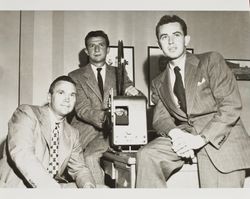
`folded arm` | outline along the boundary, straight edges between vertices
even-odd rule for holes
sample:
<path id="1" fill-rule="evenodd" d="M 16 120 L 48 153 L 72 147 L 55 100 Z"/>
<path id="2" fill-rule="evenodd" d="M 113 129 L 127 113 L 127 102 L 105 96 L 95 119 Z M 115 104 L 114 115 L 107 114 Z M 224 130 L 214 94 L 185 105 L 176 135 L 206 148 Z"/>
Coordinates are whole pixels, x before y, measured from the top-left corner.
<path id="1" fill-rule="evenodd" d="M 216 53 L 212 53 L 209 60 L 211 63 L 209 68 L 208 66 L 208 71 L 210 86 L 212 92 L 217 105 L 217 113 L 215 113 L 212 119 L 205 125 L 200 134 L 205 136 L 209 141 L 212 145 L 213 144 L 218 150 L 225 141 L 229 135 L 231 130 L 236 123 L 239 119 L 242 108 L 241 99 L 236 80 L 230 68 L 226 64 L 224 58 L 220 54 Z"/>

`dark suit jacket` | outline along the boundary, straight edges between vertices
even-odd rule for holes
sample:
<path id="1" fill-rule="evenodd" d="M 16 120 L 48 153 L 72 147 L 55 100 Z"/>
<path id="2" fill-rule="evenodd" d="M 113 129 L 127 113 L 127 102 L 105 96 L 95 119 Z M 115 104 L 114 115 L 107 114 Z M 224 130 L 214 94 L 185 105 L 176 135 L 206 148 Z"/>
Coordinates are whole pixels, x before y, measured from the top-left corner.
<path id="1" fill-rule="evenodd" d="M 22 105 L 17 108 L 9 122 L 9 127 L 6 147 L 3 158 L 0 161 L 0 185 L 7 187 L 37 187 L 39 188 L 44 187 L 51 188 L 60 186 L 49 174 L 46 169 L 47 169 L 49 162 L 49 149 L 51 142 L 51 125 L 49 119 L 49 113 L 48 106 L 41 107 L 37 106 Z M 79 132 L 71 126 L 65 121 L 62 134 L 60 134 L 59 151 L 59 171 L 55 178 L 59 180 L 62 180 L 63 173 L 67 167 L 69 173 L 78 187 L 83 187 L 88 182 L 94 184 L 94 181 L 89 169 L 85 164 L 83 157 L 83 152 L 79 140 Z"/>
<path id="2" fill-rule="evenodd" d="M 185 73 L 185 84 L 187 107 L 187 115 L 174 104 L 172 88 L 170 84 L 169 69 L 167 66 L 165 71 L 152 81 L 152 98 L 156 105 L 154 112 L 153 123 L 154 128 L 163 136 L 167 136 L 170 130 L 176 127 L 177 122 L 181 125 L 179 127 L 193 134 L 203 134 L 211 141 L 204 148 L 207 154 L 218 169 L 223 172 L 228 172 L 239 169 L 250 168 L 250 137 L 247 133 L 241 121 L 240 116 L 242 106 L 239 91 L 234 76 L 221 55 L 215 52 L 211 52 L 203 54 L 197 55 L 188 53 L 186 58 Z"/>
<path id="3" fill-rule="evenodd" d="M 77 93 L 77 97 L 75 109 L 76 115 L 73 119 L 71 124 L 80 131 L 81 142 L 84 149 L 92 139 L 93 140 L 96 136 L 102 132 L 102 126 L 104 118 L 104 109 L 107 108 L 110 88 L 114 88 L 114 97 L 116 94 L 116 78 L 115 67 L 107 65 L 106 72 L 106 76 L 104 84 L 104 99 L 102 100 L 97 81 L 94 74 L 90 64 L 87 65 L 69 73 L 69 75 L 76 83 Z M 128 77 L 126 72 L 124 83 L 124 89 L 131 85 L 133 85 L 132 81 Z"/>

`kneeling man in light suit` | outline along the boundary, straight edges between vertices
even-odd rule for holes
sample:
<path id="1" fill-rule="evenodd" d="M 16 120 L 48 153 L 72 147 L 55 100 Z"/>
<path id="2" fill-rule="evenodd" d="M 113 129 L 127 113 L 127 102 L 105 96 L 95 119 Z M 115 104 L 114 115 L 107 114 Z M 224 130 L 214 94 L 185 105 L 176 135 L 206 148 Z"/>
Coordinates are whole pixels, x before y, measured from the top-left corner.
<path id="1" fill-rule="evenodd" d="M 4 153 L 3 157 L 0 161 L 0 187 L 11 187 L 15 188 L 19 187 L 38 188 L 53 188 L 68 187 L 89 188 L 96 187 L 94 180 L 90 171 L 86 165 L 83 157 L 83 153 L 81 145 L 79 141 L 79 132 L 66 122 L 66 115 L 72 111 L 74 107 L 76 99 L 76 89 L 74 81 L 69 76 L 61 76 L 53 81 L 49 89 L 48 98 L 48 104 L 44 106 L 40 106 L 22 105 L 17 108 L 10 120 L 8 126 L 8 133 L 5 145 Z M 63 177 L 66 167 L 73 183 L 70 183 Z"/>

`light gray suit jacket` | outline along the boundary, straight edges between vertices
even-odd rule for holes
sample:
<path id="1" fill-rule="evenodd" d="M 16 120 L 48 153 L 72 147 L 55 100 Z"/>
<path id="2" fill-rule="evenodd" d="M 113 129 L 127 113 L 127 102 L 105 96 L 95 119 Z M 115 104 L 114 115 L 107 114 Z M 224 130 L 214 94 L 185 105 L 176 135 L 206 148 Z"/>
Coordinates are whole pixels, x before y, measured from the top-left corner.
<path id="1" fill-rule="evenodd" d="M 185 73 L 185 84 L 187 108 L 187 114 L 177 107 L 173 100 L 173 92 L 171 87 L 168 68 L 155 79 L 152 82 L 152 99 L 156 105 L 154 110 L 153 125 L 159 134 L 166 137 L 170 130 L 176 127 L 176 120 L 186 125 L 179 125 L 179 127 L 193 134 L 203 134 L 211 141 L 204 148 L 207 154 L 218 169 L 223 172 L 228 172 L 239 169 L 250 168 L 250 138 L 245 129 L 240 118 L 242 107 L 239 91 L 234 76 L 221 55 L 215 52 L 210 52 L 204 54 L 196 55 L 188 53 L 186 58 Z"/>
<path id="2" fill-rule="evenodd" d="M 77 93 L 77 97 L 75 109 L 76 114 L 73 119 L 71 124 L 79 130 L 80 134 L 81 141 L 83 149 L 87 146 L 89 142 L 93 140 L 98 134 L 102 133 L 102 128 L 104 117 L 104 109 L 106 109 L 108 104 L 109 92 L 112 87 L 114 91 L 114 97 L 117 93 L 116 88 L 116 76 L 115 67 L 107 65 L 106 72 L 106 76 L 104 84 L 104 99 L 102 100 L 97 81 L 94 74 L 90 64 L 87 65 L 69 73 L 69 75 L 76 83 Z M 127 73 L 125 74 L 124 85 L 125 89 L 131 85 L 133 85 L 132 81 L 128 78 Z"/>
<path id="3" fill-rule="evenodd" d="M 51 124 L 49 118 L 49 110 L 48 106 L 38 106 L 22 105 L 17 108 L 9 122 L 9 127 L 7 140 L 3 158 L 0 161 L 0 185 L 7 187 L 36 187 L 40 188 L 45 187 L 49 188 L 60 187 L 56 180 L 51 177 L 46 169 L 47 169 L 49 162 L 49 149 L 51 142 Z M 60 134 L 59 151 L 59 171 L 55 178 L 64 181 L 62 178 L 64 172 L 66 168 L 78 187 L 83 187 L 88 182 L 94 184 L 94 181 L 89 169 L 85 164 L 83 157 L 83 152 L 79 140 L 79 132 L 71 126 L 65 121 L 64 122 L 63 132 Z"/>

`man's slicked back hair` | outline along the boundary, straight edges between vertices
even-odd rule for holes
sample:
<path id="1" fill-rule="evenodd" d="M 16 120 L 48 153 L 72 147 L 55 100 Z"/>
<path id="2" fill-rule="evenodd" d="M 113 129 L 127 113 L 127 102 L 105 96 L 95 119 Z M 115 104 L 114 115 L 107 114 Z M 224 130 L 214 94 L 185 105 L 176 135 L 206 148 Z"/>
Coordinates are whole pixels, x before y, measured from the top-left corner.
<path id="1" fill-rule="evenodd" d="M 184 20 L 178 16 L 176 15 L 165 15 L 162 17 L 161 18 L 157 24 L 156 27 L 155 32 L 156 30 L 156 35 L 157 39 L 159 39 L 158 36 L 159 31 L 159 27 L 165 24 L 173 23 L 176 22 L 180 24 L 182 28 L 184 35 L 185 37 L 187 34 L 187 26 Z"/>
<path id="2" fill-rule="evenodd" d="M 71 83 L 75 86 L 76 86 L 76 84 L 71 77 L 64 75 L 62 76 L 60 76 L 55 79 L 51 84 L 49 88 L 49 93 L 52 94 L 53 94 L 54 89 L 57 82 L 62 81 L 70 82 Z"/>
<path id="3" fill-rule="evenodd" d="M 90 38 L 95 37 L 103 37 L 105 39 L 107 47 L 109 47 L 110 44 L 109 39 L 107 35 L 104 31 L 100 30 L 95 30 L 97 31 L 92 31 L 87 34 L 85 38 L 85 46 L 87 49 L 87 43 Z"/>

